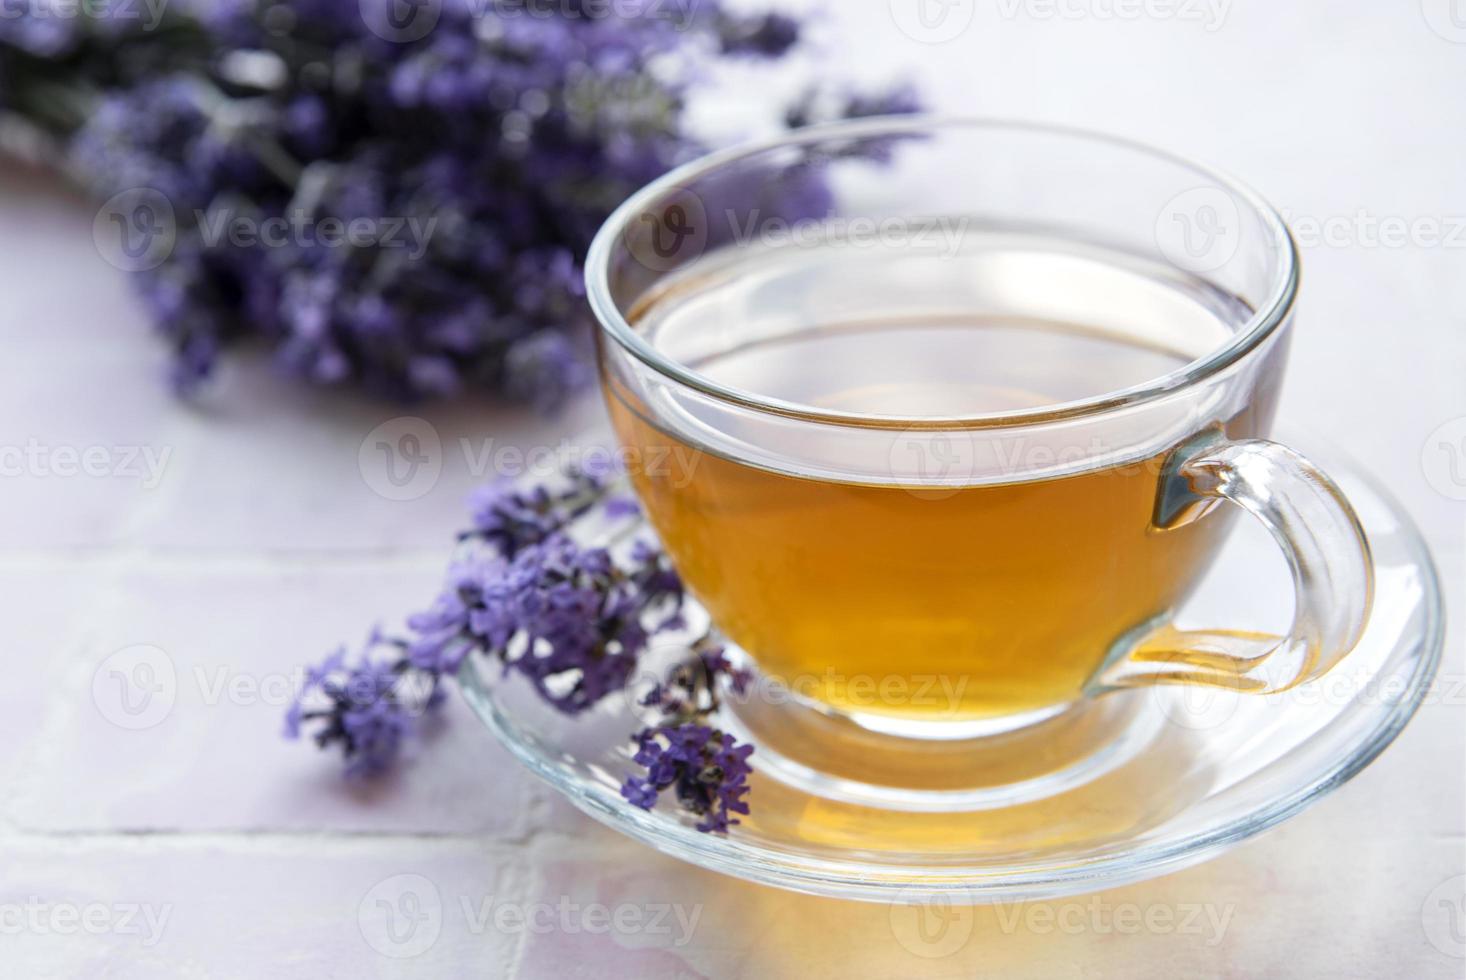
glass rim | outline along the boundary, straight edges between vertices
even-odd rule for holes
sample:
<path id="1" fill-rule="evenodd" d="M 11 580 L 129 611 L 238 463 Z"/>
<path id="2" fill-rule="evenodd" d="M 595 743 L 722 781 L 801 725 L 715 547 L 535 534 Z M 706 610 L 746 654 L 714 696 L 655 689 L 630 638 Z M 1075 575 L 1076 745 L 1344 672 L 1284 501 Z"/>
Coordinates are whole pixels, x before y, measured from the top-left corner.
<path id="1" fill-rule="evenodd" d="M 864 428 L 929 429 L 979 429 L 1032 425 L 1098 415 L 1154 401 L 1190 387 L 1234 365 L 1276 332 L 1293 310 L 1299 286 L 1299 247 L 1281 214 L 1258 193 L 1228 173 L 1134 139 L 1069 125 L 997 118 L 954 115 L 916 114 L 865 118 L 806 127 L 776 137 L 747 142 L 713 152 L 671 170 L 634 193 L 607 218 L 592 241 L 585 264 L 585 292 L 600 331 L 652 370 L 704 395 L 756 411 L 809 422 Z M 1066 137 L 1133 151 L 1183 167 L 1212 182 L 1255 212 L 1273 240 L 1280 262 L 1270 293 L 1238 330 L 1211 352 L 1159 377 L 1099 395 L 1027 409 L 946 416 L 906 416 L 819 409 L 720 383 L 663 354 L 646 341 L 624 317 L 610 290 L 610 264 L 617 243 L 638 215 L 695 180 L 740 161 L 785 148 L 835 140 L 868 139 L 940 130 L 971 130 L 1024 132 Z"/>

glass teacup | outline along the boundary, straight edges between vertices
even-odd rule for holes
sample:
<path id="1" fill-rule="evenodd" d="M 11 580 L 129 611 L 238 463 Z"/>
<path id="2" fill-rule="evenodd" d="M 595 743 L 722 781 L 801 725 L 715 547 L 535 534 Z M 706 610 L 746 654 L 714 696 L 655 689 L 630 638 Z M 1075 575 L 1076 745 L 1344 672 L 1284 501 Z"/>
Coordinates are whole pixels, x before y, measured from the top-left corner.
<path id="1" fill-rule="evenodd" d="M 717 154 L 671 173 L 630 199 L 603 228 L 588 259 L 589 296 L 599 320 L 602 383 L 639 499 L 686 582 L 723 634 L 794 699 L 873 730 L 925 737 L 1009 731 L 1042 721 L 1115 689 L 1179 682 L 1274 693 L 1320 675 L 1347 654 L 1359 637 L 1373 592 L 1368 546 L 1354 513 L 1330 480 L 1294 451 L 1268 440 L 1298 285 L 1298 253 L 1279 214 L 1239 183 L 1173 156 L 1118 139 L 1039 125 L 909 117 L 840 123 Z M 1230 516 L 1227 500 L 1254 514 L 1278 540 L 1293 573 L 1297 608 L 1287 636 L 1261 634 L 1240 623 L 1209 631 L 1179 630 L 1171 619 L 1219 550 Z"/>

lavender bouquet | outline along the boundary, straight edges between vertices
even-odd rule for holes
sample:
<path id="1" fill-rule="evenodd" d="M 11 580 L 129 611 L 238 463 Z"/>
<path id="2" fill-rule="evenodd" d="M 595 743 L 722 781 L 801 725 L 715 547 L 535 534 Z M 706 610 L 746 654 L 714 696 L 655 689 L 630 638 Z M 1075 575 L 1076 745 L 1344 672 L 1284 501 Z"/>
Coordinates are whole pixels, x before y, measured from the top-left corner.
<path id="1" fill-rule="evenodd" d="M 104 255 L 131 272 L 173 357 L 172 381 L 188 392 L 213 373 L 223 349 L 249 341 L 267 347 L 285 371 L 313 383 L 356 386 L 397 400 L 449 395 L 471 390 L 552 408 L 588 379 L 581 267 L 590 238 L 611 209 L 638 187 L 704 149 L 685 132 L 687 97 L 712 58 L 781 58 L 799 42 L 801 24 L 779 13 L 740 17 L 712 0 L 185 0 L 90 5 L 58 0 L 14 0 L 0 14 L 0 106 L 12 150 L 24 132 L 104 199 L 97 241 Z M 808 98 L 785 113 L 791 125 L 819 115 L 869 114 L 912 109 L 909 93 L 882 97 Z"/>
<path id="2" fill-rule="evenodd" d="M 316 745 L 341 751 L 349 777 L 374 777 L 398 761 L 404 743 L 443 701 L 444 687 L 469 655 L 498 660 L 504 672 L 526 679 L 549 705 L 572 717 L 592 709 L 613 693 L 625 691 L 653 635 L 682 628 L 683 585 L 661 550 L 634 540 L 625 557 L 616 558 L 610 546 L 585 547 L 571 536 L 576 524 L 594 519 L 610 526 L 610 541 L 639 530 L 636 504 L 620 495 L 611 473 L 572 468 L 558 484 L 521 490 L 504 484 L 487 487 L 475 500 L 472 528 L 460 536 L 460 553 L 450 568 L 445 588 L 429 609 L 408 619 L 408 636 L 391 637 L 374 630 L 357 657 L 341 649 L 307 672 L 299 698 L 286 714 L 286 734 L 293 739 L 309 728 Z M 723 833 L 746 812 L 751 749 L 710 724 L 722 683 L 741 693 L 749 678 L 729 662 L 710 634 L 692 643 L 688 657 L 639 701 L 661 721 L 632 734 L 635 761 L 645 772 L 627 777 L 620 792 L 631 804 L 650 809 L 663 791 L 672 790 L 680 806 L 698 816 L 698 830 Z"/>

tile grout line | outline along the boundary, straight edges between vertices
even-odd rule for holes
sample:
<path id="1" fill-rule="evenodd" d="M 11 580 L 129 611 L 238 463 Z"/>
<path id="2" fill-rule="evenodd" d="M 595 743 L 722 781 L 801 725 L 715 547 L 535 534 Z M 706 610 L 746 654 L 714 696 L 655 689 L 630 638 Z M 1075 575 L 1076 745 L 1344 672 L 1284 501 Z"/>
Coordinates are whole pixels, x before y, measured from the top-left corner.
<path id="1" fill-rule="evenodd" d="M 306 830 L 295 832 L 279 830 L 95 830 L 57 831 L 11 830 L 0 836 L 0 841 L 11 848 L 66 851 L 82 851 L 110 847 L 136 851 L 179 851 L 213 848 L 241 853 L 260 851 L 319 853 L 323 847 L 344 853 L 375 848 L 382 844 L 419 844 L 451 851 L 467 844 L 507 856 L 531 854 L 541 857 L 569 854 L 584 857 L 609 854 L 605 844 L 588 843 L 583 834 L 547 829 L 533 829 L 521 835 L 494 835 L 469 832 Z"/>
<path id="2" fill-rule="evenodd" d="M 447 566 L 452 550 L 451 545 L 440 550 L 419 549 L 360 553 L 338 552 L 207 552 L 192 554 L 141 549 L 111 549 L 92 551 L 12 551 L 0 553 L 0 571 L 74 570 L 123 564 L 126 571 L 157 572 L 231 572 L 325 571 L 441 570 Z"/>

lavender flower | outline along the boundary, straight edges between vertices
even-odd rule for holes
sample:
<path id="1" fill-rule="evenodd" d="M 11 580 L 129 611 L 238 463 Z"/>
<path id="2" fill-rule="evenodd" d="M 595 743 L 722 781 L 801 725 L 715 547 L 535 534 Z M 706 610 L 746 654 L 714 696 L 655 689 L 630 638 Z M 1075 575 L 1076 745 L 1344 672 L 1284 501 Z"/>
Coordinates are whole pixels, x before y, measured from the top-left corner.
<path id="1" fill-rule="evenodd" d="M 497 658 L 506 673 L 526 678 L 547 703 L 571 716 L 587 711 L 626 686 L 652 635 L 685 627 L 681 614 L 684 597 L 682 582 L 660 549 L 637 541 L 620 560 L 607 548 L 581 546 L 570 535 L 581 519 L 624 517 L 628 508 L 609 472 L 593 467 L 573 467 L 555 485 L 487 487 L 475 496 L 474 529 L 459 535 L 467 550 L 450 567 L 445 587 L 429 608 L 408 618 L 411 638 L 389 639 L 374 632 L 364 652 L 350 664 L 343 649 L 308 671 L 301 696 L 286 714 L 286 734 L 294 739 L 310 724 L 318 747 L 340 746 L 351 776 L 372 776 L 388 770 L 421 718 L 441 704 L 443 681 L 454 676 L 468 655 Z M 662 790 L 674 787 L 681 805 L 700 816 L 699 830 L 724 833 L 746 809 L 749 748 L 703 724 L 718 708 L 718 686 L 724 681 L 740 692 L 749 676 L 733 665 L 708 634 L 694 643 L 693 654 L 644 700 L 667 720 L 637 735 L 636 761 L 649 769 L 647 777 L 631 777 L 621 791 L 637 806 L 651 807 Z"/>
<path id="2" fill-rule="evenodd" d="M 161 266 L 133 273 L 159 331 L 174 352 L 173 382 L 185 393 L 201 387 L 226 351 L 247 339 L 264 340 L 283 371 L 316 384 L 357 386 L 399 401 L 484 391 L 550 411 L 588 384 L 589 316 L 583 301 L 581 268 L 591 237 L 611 210 L 635 189 L 705 149 L 684 132 L 684 109 L 711 56 L 781 58 L 799 41 L 800 22 L 782 14 L 739 16 L 708 0 L 690 6 L 619 3 L 613 16 L 568 2 L 552 16 L 525 17 L 520 5 L 444 0 L 433 29 L 414 41 L 391 37 L 356 0 L 197 0 L 171 5 L 157 26 L 92 15 L 63 21 L 44 16 L 49 0 L 19 0 L 21 16 L 0 19 L 0 110 L 24 117 L 63 143 L 70 168 L 86 175 L 101 198 L 140 186 L 155 189 L 172 204 L 176 244 Z M 224 234 L 236 218 L 257 230 L 284 219 L 311 232 L 269 242 Z M 330 224 L 365 223 L 372 233 L 344 244 L 314 233 Z M 851 111 L 870 111 L 874 103 L 850 101 Z"/>
<path id="3" fill-rule="evenodd" d="M 642 706 L 661 710 L 667 721 L 644 729 L 632 737 L 638 748 L 633 760 L 646 769 L 646 775 L 627 777 L 620 790 L 627 801 L 644 809 L 652 809 L 662 791 L 673 787 L 680 806 L 705 818 L 696 825 L 704 832 L 725 832 L 738 821 L 732 814 L 747 814 L 747 776 L 752 772 L 746 761 L 754 751 L 752 746 L 739 745 L 733 737 L 707 726 L 704 721 L 719 709 L 719 686 L 725 684 L 738 694 L 744 693 L 752 675 L 734 665 L 710 635 L 705 635 L 693 644 L 693 656 L 674 666 L 664 681 L 656 685 L 641 701 Z"/>
<path id="4" fill-rule="evenodd" d="M 753 746 L 741 745 L 730 735 L 704 725 L 685 723 L 645 729 L 635 737 L 638 748 L 633 760 L 648 771 L 645 777 L 631 776 L 623 783 L 621 794 L 629 803 L 650 810 L 663 790 L 673 788 L 680 806 L 704 818 L 696 826 L 699 831 L 723 833 L 739 821 L 733 814 L 749 814 L 749 806 L 744 798 L 748 792 L 747 778 L 752 772 L 747 760 L 753 751 Z"/>
<path id="5" fill-rule="evenodd" d="M 719 687 L 726 684 L 735 694 L 744 694 L 752 677 L 749 671 L 735 666 L 726 656 L 724 648 L 707 634 L 692 645 L 692 656 L 674 666 L 663 681 L 655 685 L 639 702 L 643 707 L 656 708 L 670 720 L 685 722 L 711 714 L 720 708 Z"/>
<path id="6" fill-rule="evenodd" d="M 785 110 L 785 123 L 792 128 L 796 128 L 843 119 L 855 119 L 889 115 L 903 115 L 920 111 L 921 105 L 918 93 L 910 85 L 901 85 L 888 90 L 874 93 L 855 91 L 842 91 L 821 87 L 809 87 L 800 98 Z"/>
<path id="7" fill-rule="evenodd" d="M 771 13 L 761 17 L 730 20 L 724 23 L 721 32 L 721 48 L 724 53 L 735 54 L 751 54 L 773 58 L 780 57 L 796 45 L 800 39 L 801 23 L 790 16 L 779 13 Z"/>
<path id="8" fill-rule="evenodd" d="M 376 776 L 390 769 L 423 715 L 437 708 L 443 700 L 437 673 L 417 671 L 399 655 L 398 645 L 373 633 L 363 652 L 350 663 L 344 647 L 329 656 L 319 665 L 307 670 L 301 692 L 286 714 L 285 733 L 288 738 L 298 738 L 305 724 L 315 724 L 314 742 L 323 749 L 338 744 L 346 761 L 346 775 L 356 778 Z M 378 650 L 383 647 L 389 648 L 385 657 Z"/>
<path id="9" fill-rule="evenodd" d="M 510 481 L 498 482 L 476 490 L 471 499 L 473 528 L 460 537 L 480 539 L 500 555 L 512 559 L 524 547 L 542 542 L 597 505 L 604 505 L 613 517 L 625 514 L 621 498 L 610 494 L 606 473 L 585 467 L 568 468 L 566 486 L 555 488 L 541 484 L 523 491 Z"/>
<path id="10" fill-rule="evenodd" d="M 522 548 L 515 558 L 490 569 L 487 576 L 457 594 L 466 600 L 466 629 L 481 648 L 502 657 L 507 669 L 529 678 L 547 702 L 572 715 L 592 707 L 608 694 L 623 688 L 652 632 L 663 627 L 647 625 L 654 610 L 667 609 L 662 624 L 672 619 L 682 600 L 681 584 L 659 552 L 640 551 L 628 570 L 617 566 L 604 548 L 584 549 L 558 532 L 540 543 Z"/>
<path id="11" fill-rule="evenodd" d="M 442 675 L 454 673 L 466 654 L 476 651 L 500 658 L 507 672 L 516 672 L 529 679 L 547 702 L 570 715 L 597 705 L 607 695 L 623 688 L 652 634 L 676 626 L 683 593 L 681 583 L 660 551 L 639 548 L 628 568 L 618 565 L 604 548 L 583 548 L 558 531 L 540 542 L 520 547 L 513 558 L 477 557 L 454 564 L 447 587 L 430 609 L 408 619 L 417 636 L 403 645 L 413 666 Z"/>

